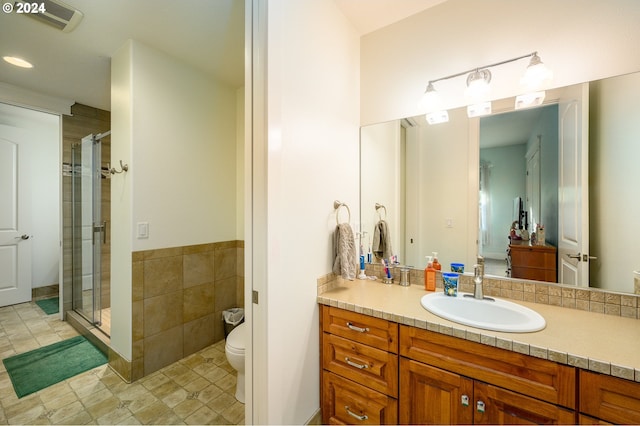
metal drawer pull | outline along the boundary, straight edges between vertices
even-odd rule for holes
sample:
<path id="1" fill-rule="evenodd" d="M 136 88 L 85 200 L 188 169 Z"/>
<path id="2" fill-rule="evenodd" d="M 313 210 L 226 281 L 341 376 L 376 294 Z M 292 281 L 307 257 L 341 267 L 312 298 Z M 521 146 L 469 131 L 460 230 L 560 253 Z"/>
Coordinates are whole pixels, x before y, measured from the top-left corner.
<path id="1" fill-rule="evenodd" d="M 345 409 L 349 415 L 361 421 L 367 420 L 368 418 L 367 414 L 359 415 L 355 413 L 350 410 L 349 406 L 345 406 Z"/>
<path id="2" fill-rule="evenodd" d="M 348 328 L 354 331 L 361 332 L 359 333 L 364 333 L 369 331 L 369 328 L 363 328 L 355 326 L 352 323 L 348 322 L 346 324 Z"/>
<path id="3" fill-rule="evenodd" d="M 345 357 L 345 360 L 347 364 L 353 367 L 360 369 L 364 369 L 368 368 L 368 365 L 364 364 L 359 364 L 352 361 L 351 361 L 349 357 Z"/>

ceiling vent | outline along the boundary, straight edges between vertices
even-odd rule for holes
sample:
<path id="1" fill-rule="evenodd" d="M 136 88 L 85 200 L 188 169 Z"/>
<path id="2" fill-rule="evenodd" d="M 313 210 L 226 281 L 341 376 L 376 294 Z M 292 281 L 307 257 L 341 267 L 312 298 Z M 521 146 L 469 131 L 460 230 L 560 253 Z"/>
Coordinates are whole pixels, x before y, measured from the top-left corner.
<path id="1" fill-rule="evenodd" d="M 24 13 L 23 16 L 28 16 L 53 26 L 66 33 L 70 32 L 77 27 L 83 17 L 82 12 L 58 0 L 41 0 L 37 3 L 38 9 L 37 13 L 33 13 L 31 9 L 35 3 L 21 0 L 15 1 L 16 9 L 21 8 L 26 12 L 29 11 L 32 13 Z M 19 2 L 23 5 L 18 6 Z"/>

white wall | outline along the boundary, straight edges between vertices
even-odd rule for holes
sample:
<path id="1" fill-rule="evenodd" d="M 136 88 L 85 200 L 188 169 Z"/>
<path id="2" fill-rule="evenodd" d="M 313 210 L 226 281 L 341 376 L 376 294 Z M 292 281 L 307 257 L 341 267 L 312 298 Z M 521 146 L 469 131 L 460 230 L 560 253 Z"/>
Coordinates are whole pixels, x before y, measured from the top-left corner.
<path id="1" fill-rule="evenodd" d="M 554 71 L 553 88 L 634 71 L 640 69 L 640 56 L 630 54 L 628 46 L 640 45 L 640 3 L 636 0 L 576 0 L 568 1 L 546 0 L 527 1 L 523 0 L 449 0 L 414 16 L 364 36 L 361 47 L 362 84 L 361 89 L 361 123 L 368 124 L 420 114 L 417 105 L 429 80 L 538 51 L 543 62 Z M 529 62 L 523 60 L 492 69 L 492 99 L 509 97 L 519 93 L 518 80 Z M 447 101 L 447 108 L 464 105 L 463 92 L 464 76 L 434 85 Z"/>
<path id="2" fill-rule="evenodd" d="M 425 268 L 427 263 L 425 257 L 438 251 L 438 258 L 444 270 L 453 262 L 460 262 L 472 266 L 474 262 L 475 244 L 470 245 L 474 248 L 470 257 L 468 253 L 468 239 L 476 240 L 476 235 L 470 235 L 467 210 L 477 208 L 469 203 L 468 188 L 474 176 L 477 184 L 477 159 L 472 170 L 469 169 L 471 152 L 468 148 L 470 127 L 472 123 L 466 116 L 466 110 L 450 111 L 450 122 L 436 126 L 419 126 L 416 152 L 419 161 L 409 170 L 407 179 L 419 182 L 418 187 L 417 198 L 407 199 L 408 212 L 415 212 L 419 218 L 415 234 L 407 237 L 415 240 L 409 259 L 416 268 Z"/>
<path id="3" fill-rule="evenodd" d="M 640 146 L 638 139 L 640 135 L 640 106 L 637 101 L 640 97 L 640 74 L 637 73 L 591 84 L 590 92 L 590 216 L 590 254 L 599 257 L 590 264 L 590 285 L 605 289 L 633 293 L 633 270 L 640 270 L 640 245 L 638 241 L 636 229 L 640 212 L 640 198 L 638 194 Z"/>
<path id="4" fill-rule="evenodd" d="M 122 355 L 131 360 L 131 252 L 143 250 L 234 240 L 238 233 L 236 226 L 236 163 L 236 90 L 211 80 L 201 73 L 171 57 L 139 42 L 129 40 L 112 58 L 112 140 L 111 163 L 117 165 L 121 159 L 131 167 L 127 173 L 114 175 L 112 182 L 112 305 L 113 312 L 112 345 Z M 136 238 L 138 222 L 148 222 L 150 236 L 145 239 Z"/>
<path id="5" fill-rule="evenodd" d="M 391 239 L 392 254 L 399 256 L 399 262 L 406 264 L 407 260 L 404 253 L 404 216 L 405 212 L 402 179 L 404 174 L 402 166 L 404 154 L 401 137 L 401 126 L 399 121 L 396 120 L 361 128 L 361 134 L 360 167 L 361 171 L 360 196 L 362 222 L 360 229 L 366 232 L 362 240 L 364 253 L 367 253 L 373 237 L 375 227 L 379 220 L 383 219 L 387 222 Z M 386 209 L 375 210 L 376 203 L 384 205 Z M 345 212 L 341 212 L 340 218 L 343 222 L 347 217 Z"/>
<path id="6" fill-rule="evenodd" d="M 29 197 L 31 229 L 23 230 L 33 237 L 31 243 L 32 275 L 32 289 L 59 283 L 59 259 L 61 235 L 60 230 L 60 203 L 61 199 L 60 186 L 61 177 L 60 146 L 60 116 L 31 109 L 0 103 L 0 124 L 19 129 L 26 135 L 27 142 L 21 145 L 22 152 L 28 159 L 29 174 L 31 181 L 29 194 L 20 194 L 20 196 Z"/>
<path id="7" fill-rule="evenodd" d="M 514 220 L 513 213 L 513 199 L 518 196 L 525 198 L 526 194 L 526 186 L 525 182 L 526 174 L 526 143 L 513 145 L 480 149 L 480 158 L 490 164 L 488 182 L 489 206 L 489 230 L 490 240 L 482 248 L 484 257 L 503 260 L 506 256 L 506 251 L 510 226 Z"/>
<path id="8" fill-rule="evenodd" d="M 333 2 L 324 0 L 271 0 L 266 4 L 268 29 L 267 102 L 268 120 L 266 128 L 268 148 L 266 166 L 254 165 L 253 174 L 267 176 L 268 208 L 251 219 L 258 224 L 266 218 L 267 246 L 267 278 L 265 288 L 260 288 L 261 316 L 254 317 L 254 334 L 267 333 L 268 344 L 266 348 L 254 346 L 255 357 L 265 357 L 265 371 L 255 373 L 269 378 L 264 387 L 255 388 L 257 398 L 266 399 L 267 412 L 254 417 L 255 423 L 284 424 L 304 424 L 319 409 L 319 351 L 317 289 L 316 279 L 330 272 L 332 265 L 332 234 L 336 226 L 333 201 L 338 199 L 348 204 L 352 214 L 352 222 L 358 217 L 359 75 L 359 36 Z M 257 133 L 264 129 L 254 128 Z"/>
<path id="9" fill-rule="evenodd" d="M 149 239 L 133 239 L 133 251 L 233 240 L 236 236 L 236 90 L 211 80 L 203 74 L 167 55 L 134 41 L 132 61 L 132 95 L 134 100 L 132 111 L 132 159 L 130 165 L 135 177 L 132 181 L 132 233 L 136 235 L 136 223 L 149 222 Z"/>

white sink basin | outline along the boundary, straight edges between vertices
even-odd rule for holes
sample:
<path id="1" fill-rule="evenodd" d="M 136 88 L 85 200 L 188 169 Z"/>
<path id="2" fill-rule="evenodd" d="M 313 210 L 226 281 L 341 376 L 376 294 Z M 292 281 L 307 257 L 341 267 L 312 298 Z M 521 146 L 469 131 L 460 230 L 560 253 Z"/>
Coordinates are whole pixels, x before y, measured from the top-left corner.
<path id="1" fill-rule="evenodd" d="M 534 332 L 544 329 L 546 325 L 545 319 L 538 313 L 526 307 L 505 300 L 489 298 L 482 300 L 475 299 L 470 294 L 466 296 L 460 292 L 457 297 L 447 296 L 442 293 L 431 293 L 422 297 L 421 305 L 430 312 L 445 319 L 473 327 L 489 330 L 504 332 Z"/>

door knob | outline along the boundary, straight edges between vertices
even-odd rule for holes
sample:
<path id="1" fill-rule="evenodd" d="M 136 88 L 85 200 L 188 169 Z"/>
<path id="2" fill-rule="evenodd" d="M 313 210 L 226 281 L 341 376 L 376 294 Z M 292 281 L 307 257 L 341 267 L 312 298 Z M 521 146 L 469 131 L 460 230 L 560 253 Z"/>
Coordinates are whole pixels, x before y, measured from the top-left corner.
<path id="1" fill-rule="evenodd" d="M 567 257 L 574 259 L 576 259 L 580 260 L 582 256 L 581 255 L 580 253 L 576 254 L 570 254 L 566 253 Z"/>
<path id="2" fill-rule="evenodd" d="M 25 234 L 23 234 L 20 238 L 23 240 L 27 240 L 31 237 L 29 235 Z"/>

